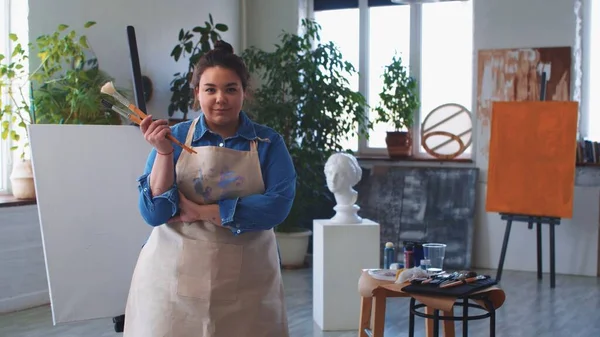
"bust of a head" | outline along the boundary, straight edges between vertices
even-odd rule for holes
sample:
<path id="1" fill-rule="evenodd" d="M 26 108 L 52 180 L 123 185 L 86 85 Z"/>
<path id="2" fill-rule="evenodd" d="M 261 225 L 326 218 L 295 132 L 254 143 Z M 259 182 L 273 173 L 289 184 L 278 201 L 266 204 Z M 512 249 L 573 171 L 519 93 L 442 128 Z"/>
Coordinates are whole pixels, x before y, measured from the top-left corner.
<path id="1" fill-rule="evenodd" d="M 352 187 L 359 183 L 362 177 L 362 170 L 355 157 L 346 153 L 335 153 L 329 157 L 325 165 L 324 170 L 326 177 L 327 185 L 330 191 L 334 194 L 338 205 L 351 205 L 356 202 L 357 194 Z"/>

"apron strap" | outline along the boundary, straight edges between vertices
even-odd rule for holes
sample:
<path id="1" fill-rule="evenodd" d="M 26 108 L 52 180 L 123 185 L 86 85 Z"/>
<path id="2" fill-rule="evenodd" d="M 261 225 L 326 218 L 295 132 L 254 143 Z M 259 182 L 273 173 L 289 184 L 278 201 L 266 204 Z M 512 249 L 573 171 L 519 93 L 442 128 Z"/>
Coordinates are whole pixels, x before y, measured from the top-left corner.
<path id="1" fill-rule="evenodd" d="M 250 143 L 250 152 L 257 152 L 257 145 L 258 141 L 256 140 L 252 140 Z"/>
<path id="2" fill-rule="evenodd" d="M 196 126 L 198 121 L 201 116 L 199 116 L 199 117 L 193 120 L 188 131 L 185 142 L 185 145 L 191 147 L 191 145 Z"/>

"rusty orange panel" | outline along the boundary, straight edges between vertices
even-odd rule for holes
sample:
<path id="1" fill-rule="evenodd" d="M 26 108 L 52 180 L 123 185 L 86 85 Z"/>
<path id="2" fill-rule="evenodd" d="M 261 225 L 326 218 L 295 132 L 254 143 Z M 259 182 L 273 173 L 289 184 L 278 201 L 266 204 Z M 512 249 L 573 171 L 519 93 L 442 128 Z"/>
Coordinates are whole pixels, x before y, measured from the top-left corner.
<path id="1" fill-rule="evenodd" d="M 486 205 L 486 212 L 493 212 L 571 218 L 572 214 L 575 173 L 577 121 L 578 117 L 578 102 L 544 101 L 526 101 L 524 102 L 493 102 L 492 112 Z"/>

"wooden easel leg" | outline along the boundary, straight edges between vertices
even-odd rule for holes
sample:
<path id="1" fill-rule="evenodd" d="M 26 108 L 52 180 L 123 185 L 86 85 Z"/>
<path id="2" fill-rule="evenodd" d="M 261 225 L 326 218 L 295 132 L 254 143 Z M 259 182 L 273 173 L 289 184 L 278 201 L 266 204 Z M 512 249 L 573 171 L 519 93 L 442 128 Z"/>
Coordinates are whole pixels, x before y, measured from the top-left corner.
<path id="1" fill-rule="evenodd" d="M 542 278 L 542 229 L 542 225 L 539 221 L 536 226 L 537 245 L 537 276 L 540 281 Z"/>
<path id="2" fill-rule="evenodd" d="M 555 225 L 552 223 L 549 224 L 550 230 L 550 279 L 551 277 L 550 284 L 551 288 L 555 288 Z"/>
<path id="3" fill-rule="evenodd" d="M 360 315 L 359 330 L 358 337 L 369 337 L 365 330 L 366 329 L 372 329 L 370 324 L 371 320 L 372 302 L 372 297 L 361 297 L 361 308 Z"/>
<path id="4" fill-rule="evenodd" d="M 512 225 L 512 219 L 509 218 L 507 221 L 504 238 L 499 263 L 496 276 L 496 280 L 499 282 L 501 279 L 502 272 L 508 243 L 511 229 Z"/>

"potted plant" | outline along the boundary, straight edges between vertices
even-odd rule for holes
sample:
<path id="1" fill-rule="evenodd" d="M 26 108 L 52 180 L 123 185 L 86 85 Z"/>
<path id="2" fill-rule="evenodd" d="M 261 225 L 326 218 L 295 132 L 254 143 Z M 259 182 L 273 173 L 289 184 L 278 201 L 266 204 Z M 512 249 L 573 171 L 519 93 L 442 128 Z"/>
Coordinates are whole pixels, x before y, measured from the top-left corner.
<path id="1" fill-rule="evenodd" d="M 194 68 L 200 57 L 212 49 L 216 41 L 221 39 L 220 32 L 224 32 L 228 31 L 228 26 L 222 23 L 215 24 L 212 15 L 209 13 L 209 21 L 205 21 L 205 26 L 197 26 L 191 30 L 180 29 L 178 37 L 178 43 L 173 49 L 170 55 L 177 62 L 184 57 L 188 56 L 188 63 L 186 71 L 175 73 L 174 78 L 170 84 L 170 89 L 172 93 L 168 110 L 169 117 L 172 117 L 176 111 L 180 111 L 184 116 L 179 120 L 171 118 L 173 123 L 186 120 L 189 109 L 198 110 L 198 107 L 193 106 L 194 101 L 193 92 L 190 85 Z M 193 33 L 199 33 L 197 36 Z M 197 37 L 196 41 L 193 40 Z"/>
<path id="2" fill-rule="evenodd" d="M 102 107 L 99 89 L 103 83 L 112 79 L 101 70 L 85 35 L 78 36 L 74 30 L 67 32 L 69 26 L 60 24 L 55 32 L 38 37 L 35 43 L 29 43 L 28 48 L 31 53 L 37 53 L 41 64 L 29 74 L 29 55 L 15 34 L 10 34 L 9 38 L 14 44 L 13 52 L 9 55 L 0 55 L 0 88 L 9 101 L 1 103 L 0 118 L 2 122 L 1 134 L 2 140 L 11 139 L 15 144 L 11 149 L 19 152 L 19 160 L 14 161 L 11 173 L 11 189 L 14 196 L 20 199 L 35 199 L 34 178 L 28 151 L 28 124 L 122 124 L 121 118 Z M 96 22 L 87 22 L 83 27 L 88 28 L 93 26 Z"/>
<path id="3" fill-rule="evenodd" d="M 386 137 L 386 142 L 388 153 L 391 158 L 398 158 L 407 157 L 412 154 L 412 128 L 414 121 L 414 114 L 420 106 L 417 83 L 416 79 L 410 75 L 408 69 L 402 64 L 402 60 L 400 56 L 394 55 L 390 64 L 385 67 L 382 77 L 383 79 L 383 86 L 382 90 L 379 94 L 380 104 L 374 109 L 377 113 L 376 122 L 381 122 L 391 124 L 393 131 L 388 131 Z"/>
<path id="4" fill-rule="evenodd" d="M 316 22 L 306 19 L 301 22 L 304 33 L 300 35 L 284 33 L 272 52 L 266 52 L 253 47 L 246 49 L 242 55 L 251 72 L 261 80 L 262 85 L 253 92 L 245 109 L 259 122 L 270 126 L 281 134 L 289 150 L 294 163 L 297 175 L 296 197 L 290 214 L 284 222 L 275 228 L 283 267 L 303 267 L 311 233 L 313 218 L 332 217 L 335 202 L 326 186 L 323 168 L 328 157 L 335 152 L 343 151 L 342 142 L 358 132 L 366 136 L 371 125 L 366 120 L 366 100 L 360 93 L 352 90 L 347 79 L 356 72 L 355 68 L 345 60 L 337 47 L 332 43 L 321 43 L 319 33 L 320 27 Z"/>

